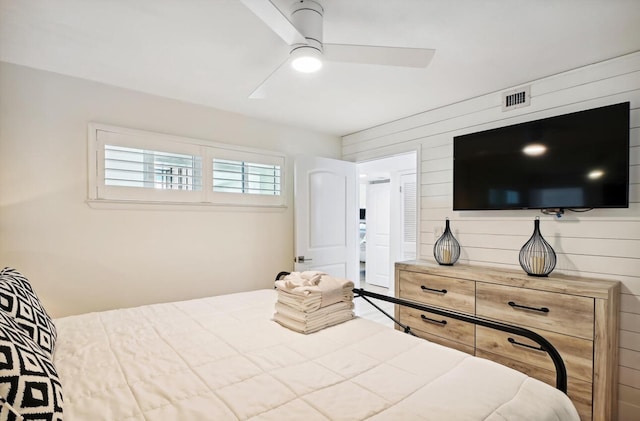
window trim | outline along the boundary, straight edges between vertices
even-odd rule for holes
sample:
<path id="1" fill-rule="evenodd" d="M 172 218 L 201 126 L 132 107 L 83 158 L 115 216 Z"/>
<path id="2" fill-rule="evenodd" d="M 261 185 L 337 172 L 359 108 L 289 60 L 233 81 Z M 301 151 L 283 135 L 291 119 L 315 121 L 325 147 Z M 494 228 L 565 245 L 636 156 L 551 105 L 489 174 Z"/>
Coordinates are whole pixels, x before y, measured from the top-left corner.
<path id="1" fill-rule="evenodd" d="M 92 122 L 88 124 L 88 183 L 87 202 L 91 205 L 102 203 L 125 204 L 155 204 L 162 205 L 268 207 L 283 208 L 287 206 L 286 175 L 287 158 L 284 154 L 254 148 L 126 128 Z M 202 158 L 202 190 L 171 190 L 105 185 L 104 178 L 105 153 L 104 148 L 105 143 L 112 145 L 197 155 Z M 220 192 L 213 191 L 213 157 L 234 160 L 244 160 L 257 163 L 280 165 L 280 195 L 266 195 Z"/>

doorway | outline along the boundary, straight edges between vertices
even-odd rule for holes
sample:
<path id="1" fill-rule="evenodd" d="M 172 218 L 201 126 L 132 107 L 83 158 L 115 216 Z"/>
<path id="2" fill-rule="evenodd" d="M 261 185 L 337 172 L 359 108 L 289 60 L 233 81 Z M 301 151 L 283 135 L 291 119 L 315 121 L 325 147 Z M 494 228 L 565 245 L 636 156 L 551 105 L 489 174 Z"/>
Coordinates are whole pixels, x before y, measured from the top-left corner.
<path id="1" fill-rule="evenodd" d="M 410 153 L 364 162 L 357 165 L 359 178 L 360 230 L 360 287 L 393 296 L 395 291 L 394 268 L 395 261 L 411 260 L 416 258 L 417 250 L 417 152 Z"/>

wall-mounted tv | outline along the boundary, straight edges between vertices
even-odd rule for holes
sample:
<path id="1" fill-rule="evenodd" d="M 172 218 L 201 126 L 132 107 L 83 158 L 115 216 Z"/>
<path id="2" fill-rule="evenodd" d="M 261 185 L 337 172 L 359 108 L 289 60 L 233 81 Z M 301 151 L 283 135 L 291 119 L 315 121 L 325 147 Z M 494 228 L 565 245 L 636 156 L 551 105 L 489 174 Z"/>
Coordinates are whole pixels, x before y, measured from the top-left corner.
<path id="1" fill-rule="evenodd" d="M 628 208 L 629 184 L 629 118 L 630 102 L 617 104 L 454 137 L 453 210 L 553 209 Z"/>

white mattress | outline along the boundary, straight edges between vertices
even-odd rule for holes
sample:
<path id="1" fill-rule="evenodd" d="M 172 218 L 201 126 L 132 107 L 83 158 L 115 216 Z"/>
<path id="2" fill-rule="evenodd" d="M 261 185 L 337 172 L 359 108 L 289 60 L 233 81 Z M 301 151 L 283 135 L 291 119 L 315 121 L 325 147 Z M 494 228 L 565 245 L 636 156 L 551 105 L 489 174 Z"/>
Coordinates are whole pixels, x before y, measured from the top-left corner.
<path id="1" fill-rule="evenodd" d="M 272 320 L 276 294 L 272 289 L 216 297 L 96 313 L 57 319 L 58 339 L 54 359 L 64 389 L 64 413 L 66 421 L 97 420 L 345 420 L 579 420 L 574 407 L 564 394 L 545 384 L 506 367 L 416 338 L 364 319 L 355 319 L 310 335 L 304 335 L 288 330 Z"/>

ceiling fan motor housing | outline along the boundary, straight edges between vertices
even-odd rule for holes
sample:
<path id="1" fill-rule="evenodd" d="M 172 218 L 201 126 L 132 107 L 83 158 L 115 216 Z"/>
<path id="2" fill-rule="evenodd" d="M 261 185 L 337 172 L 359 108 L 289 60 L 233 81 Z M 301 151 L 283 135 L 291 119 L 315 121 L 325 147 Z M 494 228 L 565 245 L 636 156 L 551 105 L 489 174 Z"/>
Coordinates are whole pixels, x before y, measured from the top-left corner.
<path id="1" fill-rule="evenodd" d="M 323 49 L 322 41 L 323 37 L 323 8 L 319 3 L 313 0 L 298 0 L 292 5 L 291 18 L 291 22 L 300 33 L 305 37 L 307 44 L 293 44 L 291 51 L 292 52 L 300 48 L 313 48 L 322 53 Z"/>

